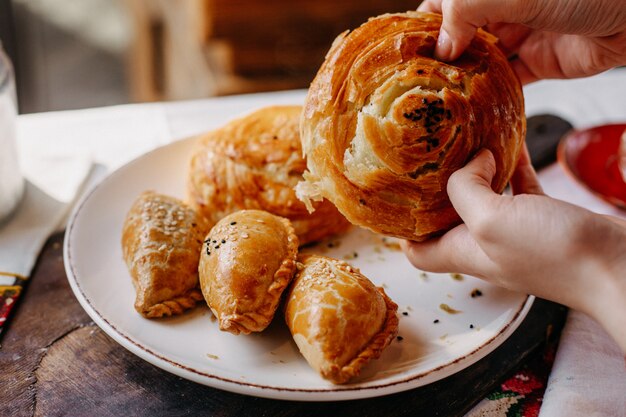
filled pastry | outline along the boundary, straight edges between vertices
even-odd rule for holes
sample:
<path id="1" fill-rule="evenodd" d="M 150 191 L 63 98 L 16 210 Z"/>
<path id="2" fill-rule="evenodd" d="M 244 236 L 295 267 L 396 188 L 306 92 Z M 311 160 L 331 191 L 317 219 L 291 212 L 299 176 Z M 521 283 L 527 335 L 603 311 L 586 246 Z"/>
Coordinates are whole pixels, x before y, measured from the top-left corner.
<path id="1" fill-rule="evenodd" d="M 294 187 L 301 179 L 307 164 L 302 156 L 299 131 L 300 106 L 275 106 L 261 109 L 234 121 L 201 137 L 191 160 L 188 182 L 188 194 L 190 203 L 213 224 L 226 215 L 242 209 L 253 209 L 264 210 L 288 219 L 292 222 L 301 245 L 344 231 L 350 226 L 348 222 L 328 200 L 314 203 L 316 211 L 310 215 L 303 203 L 296 197 Z"/>
<path id="2" fill-rule="evenodd" d="M 325 378 L 336 384 L 345 383 L 359 374 L 361 369 L 370 361 L 379 357 L 395 336 L 398 328 L 397 305 L 387 296 L 382 288 L 378 288 L 357 269 L 343 261 L 315 255 L 301 255 L 298 259 L 299 263 L 297 273 L 286 297 L 285 318 L 294 340 L 300 351 L 311 366 Z"/>
<path id="3" fill-rule="evenodd" d="M 298 239 L 289 220 L 261 210 L 241 210 L 225 217 L 214 226 L 205 239 L 200 258 L 199 271 L 201 290 L 208 305 L 218 319 L 220 329 L 235 334 L 257 332 L 264 330 L 271 322 L 279 303 L 281 295 L 292 279 L 295 271 L 298 246 Z"/>
<path id="4" fill-rule="evenodd" d="M 198 285 L 198 264 L 203 239 L 209 227 L 207 222 L 192 209 L 177 199 L 148 191 L 141 194 L 133 204 L 125 219 L 122 234 L 122 246 L 123 256 L 129 270 L 136 292 L 135 309 L 145 317 L 154 318 L 179 314 L 195 305 L 197 301 L 203 300 Z"/>
<path id="5" fill-rule="evenodd" d="M 459 223 L 460 219 L 448 199 L 446 189 L 448 179 L 453 172 L 462 167 L 482 148 L 490 149 L 496 160 L 496 173 L 491 187 L 498 193 L 504 190 L 514 170 L 525 136 L 524 99 L 520 82 L 491 34 L 479 29 L 473 41 L 459 59 L 450 63 L 438 61 L 433 56 L 441 23 L 441 15 L 412 11 L 404 13 L 383 15 L 372 19 L 352 32 L 340 35 L 335 41 L 308 92 L 303 111 L 301 128 L 303 149 L 306 155 L 308 170 L 304 175 L 306 181 L 298 186 L 298 194 L 305 202 L 325 198 L 331 200 L 350 222 L 383 234 L 418 241 L 440 234 Z"/>

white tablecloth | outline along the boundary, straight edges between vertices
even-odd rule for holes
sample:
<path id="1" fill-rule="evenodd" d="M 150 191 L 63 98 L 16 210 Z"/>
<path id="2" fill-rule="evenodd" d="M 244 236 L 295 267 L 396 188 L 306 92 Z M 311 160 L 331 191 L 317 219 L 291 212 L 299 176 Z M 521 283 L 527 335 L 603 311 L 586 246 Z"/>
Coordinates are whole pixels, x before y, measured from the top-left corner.
<path id="1" fill-rule="evenodd" d="M 83 110 L 45 113 L 20 116 L 18 122 L 18 144 L 22 166 L 28 171 L 43 159 L 80 155 L 96 163 L 97 169 L 93 171 L 91 182 L 95 182 L 115 168 L 150 149 L 169 142 L 203 132 L 252 109 L 271 104 L 300 104 L 304 98 L 305 91 L 282 92 L 235 96 L 183 102 L 128 105 Z M 542 407 L 542 416 L 555 416 L 626 415 L 626 370 L 623 357 L 617 346 L 596 323 L 579 313 L 572 313 L 564 330 L 561 343 Z M 578 128 L 607 123 L 626 121 L 626 69 L 620 69 L 590 78 L 570 81 L 542 81 L 525 88 L 527 114 L 552 113 L 562 116 Z M 573 181 L 556 164 L 541 172 L 540 177 L 546 192 L 554 197 L 575 203 L 597 212 L 626 217 L 623 212 L 602 202 Z M 582 354 L 593 360 L 584 364 L 579 360 Z M 595 343 L 579 343 L 582 338 L 591 338 Z"/>

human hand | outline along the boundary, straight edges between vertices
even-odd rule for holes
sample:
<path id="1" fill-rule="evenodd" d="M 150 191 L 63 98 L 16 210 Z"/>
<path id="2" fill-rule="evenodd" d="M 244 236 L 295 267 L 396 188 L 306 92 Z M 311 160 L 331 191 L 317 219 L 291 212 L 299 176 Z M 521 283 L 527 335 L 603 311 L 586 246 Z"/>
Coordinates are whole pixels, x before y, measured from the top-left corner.
<path id="1" fill-rule="evenodd" d="M 440 60 L 449 61 L 458 58 L 472 40 L 477 28 L 484 27 L 499 38 L 502 49 L 511 58 L 511 63 L 523 84 L 546 78 L 571 78 L 589 76 L 620 65 L 626 65 L 626 2 L 622 0 L 424 0 L 417 10 L 442 13 L 443 21 L 435 54 Z"/>
<path id="2" fill-rule="evenodd" d="M 440 237 L 423 242 L 403 242 L 403 248 L 410 262 L 420 269 L 436 272 L 458 272 L 476 276 L 503 287 L 532 294 L 564 304 L 587 313 L 603 324 L 626 353 L 626 252 L 626 222 L 593 213 L 584 209 L 549 197 L 543 194 L 525 149 L 511 180 L 513 195 L 499 195 L 493 192 L 490 185 L 496 169 L 492 154 L 485 150 L 480 153 L 469 163 L 450 177 L 447 189 L 450 200 L 464 222 Z"/>

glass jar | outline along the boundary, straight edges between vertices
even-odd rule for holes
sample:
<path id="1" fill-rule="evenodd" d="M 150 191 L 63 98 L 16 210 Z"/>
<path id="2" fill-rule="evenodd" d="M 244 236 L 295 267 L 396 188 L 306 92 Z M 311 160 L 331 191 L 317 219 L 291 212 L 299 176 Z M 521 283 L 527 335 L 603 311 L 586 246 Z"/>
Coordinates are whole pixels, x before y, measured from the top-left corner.
<path id="1" fill-rule="evenodd" d="M 16 145 L 16 133 L 17 103 L 13 68 L 0 43 L 0 224 L 4 223 L 15 209 L 22 197 L 24 189 L 24 180 L 19 168 Z"/>

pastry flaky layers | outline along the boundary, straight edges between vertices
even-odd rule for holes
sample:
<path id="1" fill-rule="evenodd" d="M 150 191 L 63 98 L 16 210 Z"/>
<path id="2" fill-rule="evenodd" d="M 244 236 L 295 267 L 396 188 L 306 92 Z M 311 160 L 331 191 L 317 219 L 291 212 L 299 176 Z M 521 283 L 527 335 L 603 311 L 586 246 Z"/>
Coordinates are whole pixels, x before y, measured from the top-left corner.
<path id="1" fill-rule="evenodd" d="M 310 214 L 305 206 L 296 196 L 294 187 L 301 179 L 307 164 L 302 155 L 299 131 L 299 122 L 302 106 L 274 106 L 260 109 L 248 115 L 230 122 L 222 127 L 202 136 L 191 159 L 188 186 L 189 201 L 196 209 L 214 224 L 223 217 L 238 210 L 247 209 L 264 210 L 288 219 L 292 222 L 301 244 L 318 240 L 326 236 L 345 231 L 350 226 L 347 221 L 327 199 L 314 204 L 315 212 Z"/>
<path id="2" fill-rule="evenodd" d="M 199 266 L 199 272 L 201 289 L 207 303 L 218 319 L 220 329 L 236 334 L 243 333 L 260 332 L 268 326 L 274 316 L 283 292 L 294 276 L 298 249 L 298 239 L 289 220 L 258 210 L 243 210 L 225 217 L 213 227 L 204 241 Z"/>
<path id="3" fill-rule="evenodd" d="M 341 384 L 358 375 L 362 367 L 370 361 L 379 357 L 382 352 L 394 338 L 398 331 L 397 305 L 387 296 L 382 288 L 378 288 L 355 268 L 343 261 L 316 255 L 300 255 L 297 273 L 286 297 L 285 312 L 285 320 L 299 349 L 309 364 L 325 378 L 336 384 Z"/>
<path id="4" fill-rule="evenodd" d="M 198 266 L 202 242 L 209 228 L 208 223 L 192 209 L 179 200 L 175 198 L 148 191 L 141 194 L 132 205 L 124 221 L 122 233 L 122 246 L 123 256 L 132 278 L 136 291 L 135 309 L 145 317 L 154 318 L 179 314 L 192 307 L 203 298 L 198 286 Z"/>
<path id="5" fill-rule="evenodd" d="M 461 222 L 447 197 L 446 186 L 450 174 L 466 164 L 481 148 L 488 148 L 495 156 L 497 171 L 491 187 L 501 193 L 512 175 L 525 135 L 524 105 L 521 84 L 496 44 L 497 38 L 481 30 L 461 57 L 452 63 L 444 63 L 432 58 L 442 20 L 439 14 L 408 12 L 377 16 L 350 33 L 344 33 L 336 39 L 308 92 L 303 113 L 301 131 L 303 148 L 307 158 L 308 171 L 304 175 L 306 181 L 298 185 L 298 194 L 304 201 L 328 198 L 353 223 L 387 235 L 419 241 L 443 232 Z"/>

